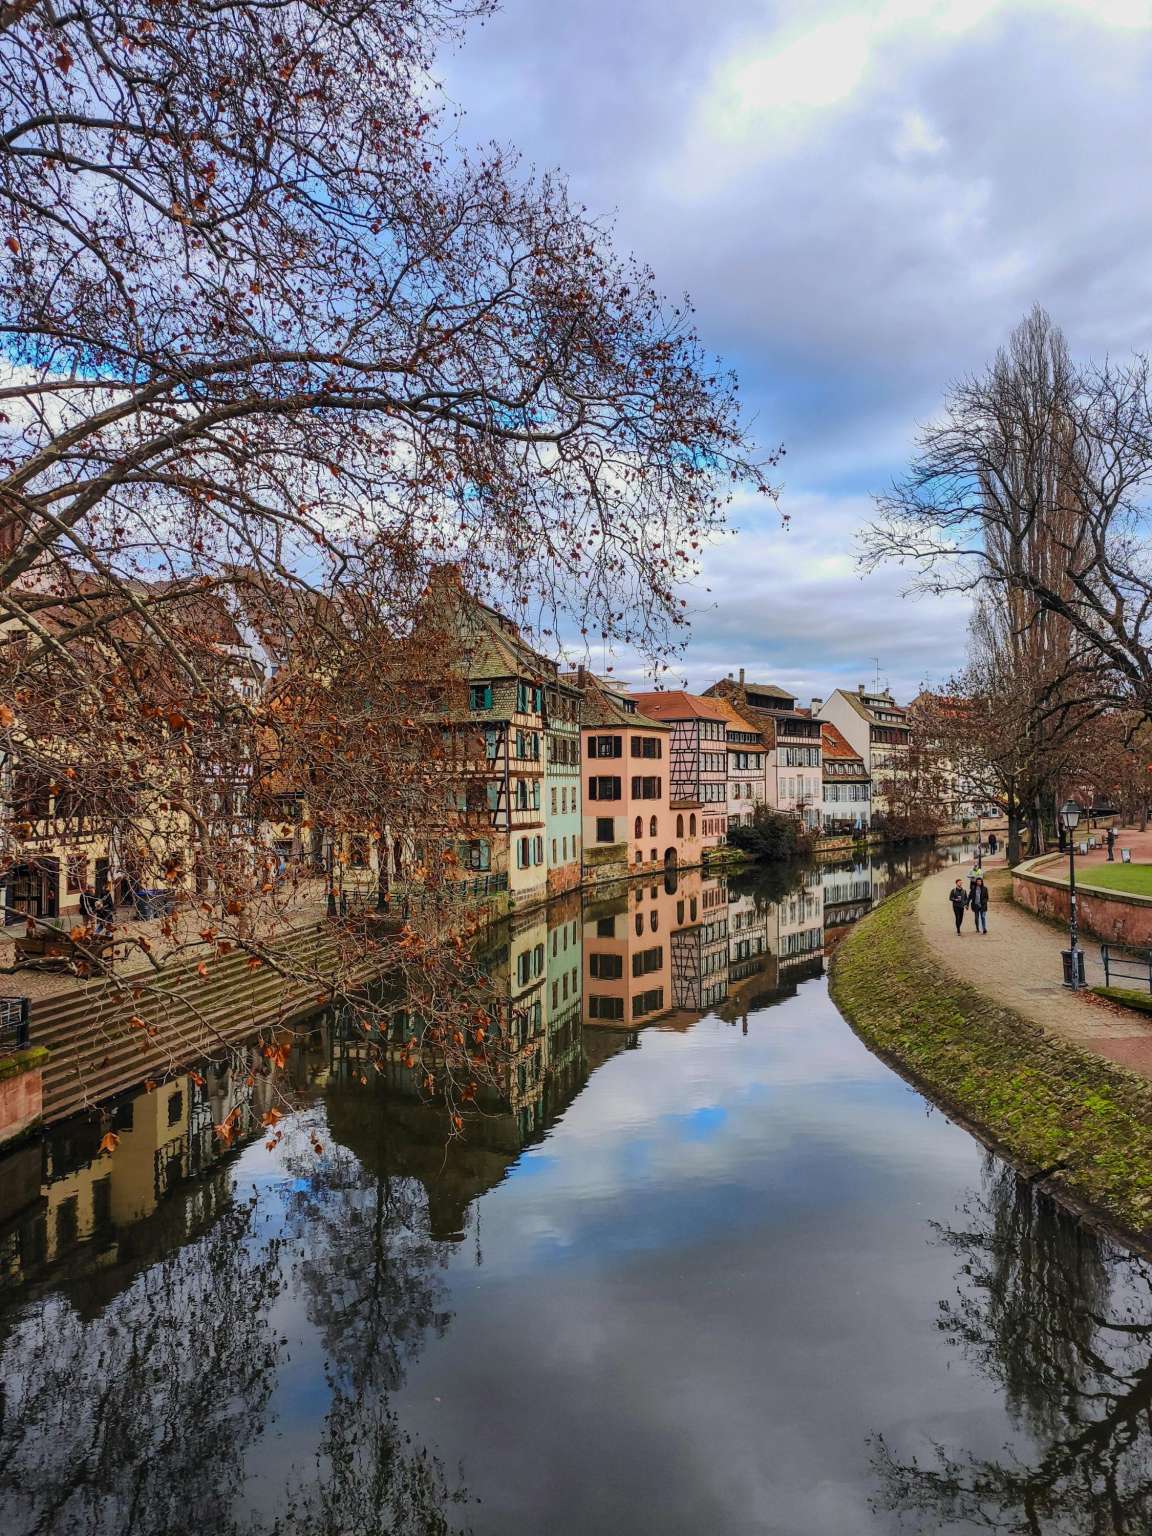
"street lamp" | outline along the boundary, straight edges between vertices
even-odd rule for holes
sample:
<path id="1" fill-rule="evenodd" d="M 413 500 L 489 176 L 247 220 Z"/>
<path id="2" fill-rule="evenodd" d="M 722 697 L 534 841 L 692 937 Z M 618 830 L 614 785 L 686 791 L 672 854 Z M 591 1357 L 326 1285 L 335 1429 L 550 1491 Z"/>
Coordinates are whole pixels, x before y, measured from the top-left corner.
<path id="1" fill-rule="evenodd" d="M 1069 884 L 1070 896 L 1070 947 L 1062 953 L 1065 985 L 1074 991 L 1085 986 L 1084 959 L 1077 941 L 1077 901 L 1075 877 L 1075 843 L 1074 834 L 1082 815 L 1080 804 L 1070 799 L 1061 809 L 1060 816 L 1068 835 L 1070 870 Z"/>

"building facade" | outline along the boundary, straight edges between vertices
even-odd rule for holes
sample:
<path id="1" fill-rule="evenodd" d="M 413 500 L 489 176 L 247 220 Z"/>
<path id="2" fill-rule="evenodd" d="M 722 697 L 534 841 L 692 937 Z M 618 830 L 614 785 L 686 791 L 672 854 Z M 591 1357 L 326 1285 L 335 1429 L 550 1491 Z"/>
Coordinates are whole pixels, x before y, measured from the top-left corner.
<path id="1" fill-rule="evenodd" d="M 895 783 L 907 772 L 911 735 L 907 710 L 897 704 L 891 694 L 885 690 L 870 691 L 862 684 L 854 691 L 836 689 L 816 712 L 821 720 L 833 725 L 866 764 L 871 785 L 871 807 L 873 820 L 882 820 L 891 812 Z"/>
<path id="2" fill-rule="evenodd" d="M 795 696 L 775 685 L 747 682 L 743 667 L 736 678 L 730 675 L 706 689 L 706 697 L 724 700 L 760 733 L 765 753 L 765 801 L 776 810 L 798 817 L 810 830 L 819 830 L 822 795 L 820 726 L 809 710 L 799 707 Z"/>
<path id="3" fill-rule="evenodd" d="M 646 714 L 669 725 L 672 732 L 670 748 L 671 805 L 687 843 L 694 849 L 699 836 L 699 858 L 727 842 L 728 792 L 727 717 L 715 701 L 679 691 L 648 691 L 633 693 L 637 706 Z"/>
<path id="4" fill-rule="evenodd" d="M 583 879 L 596 881 L 678 867 L 681 857 L 670 800 L 670 726 L 641 712 L 634 697 L 581 669 L 575 676 L 575 686 L 582 695 L 581 757 L 582 821 L 581 837 Z"/>
<path id="5" fill-rule="evenodd" d="M 823 798 L 822 803 L 822 830 L 829 835 L 867 832 L 871 823 L 871 783 L 863 757 L 856 752 L 835 726 L 821 721 Z"/>

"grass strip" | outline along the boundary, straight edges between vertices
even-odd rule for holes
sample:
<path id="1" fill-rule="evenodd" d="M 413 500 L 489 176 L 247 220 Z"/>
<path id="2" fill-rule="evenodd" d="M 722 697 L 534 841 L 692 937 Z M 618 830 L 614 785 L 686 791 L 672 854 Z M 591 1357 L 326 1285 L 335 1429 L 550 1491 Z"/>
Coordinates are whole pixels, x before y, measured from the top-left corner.
<path id="1" fill-rule="evenodd" d="M 1055 1038 L 1012 1009 L 1002 1007 L 946 971 L 925 941 L 916 912 L 919 887 L 910 887 L 889 899 L 853 927 L 833 956 L 830 983 L 833 1000 L 863 1040 L 902 1069 L 934 1100 L 971 1122 L 1026 1170 L 1059 1170 L 1052 1179 L 1147 1248 L 1152 1232 L 1152 1084 L 1123 1068 Z"/>
<path id="2" fill-rule="evenodd" d="M 40 1046 L 28 1048 L 0 1058 L 0 1082 L 21 1075 L 26 1072 L 47 1064 L 51 1053 L 44 1047 Z"/>
<path id="3" fill-rule="evenodd" d="M 1095 995 L 1117 1004 L 1145 1014 L 1152 1014 L 1152 993 L 1114 987 L 1100 986 L 1091 989 Z"/>

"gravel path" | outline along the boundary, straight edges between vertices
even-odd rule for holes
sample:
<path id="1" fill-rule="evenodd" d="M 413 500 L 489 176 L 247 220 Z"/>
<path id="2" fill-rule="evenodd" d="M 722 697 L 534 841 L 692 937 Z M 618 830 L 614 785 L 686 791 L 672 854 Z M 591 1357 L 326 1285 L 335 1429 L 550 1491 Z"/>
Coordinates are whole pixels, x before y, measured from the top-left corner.
<path id="1" fill-rule="evenodd" d="M 1061 950 L 1067 946 L 1067 935 L 1011 903 L 1009 874 L 1002 861 L 984 861 L 990 895 L 987 935 L 976 934 L 971 913 L 966 913 L 961 934 L 957 937 L 948 894 L 959 871 L 967 884 L 968 867 L 944 869 L 924 880 L 917 909 L 925 938 L 942 964 L 954 975 L 998 1003 L 1014 1009 L 1052 1033 L 1102 1055 L 1152 1080 L 1152 1018 L 1146 1022 L 1138 1015 L 1085 993 L 1072 993 L 1062 986 Z M 1088 985 L 1104 984 L 1098 944 L 1090 939 L 1085 947 Z"/>

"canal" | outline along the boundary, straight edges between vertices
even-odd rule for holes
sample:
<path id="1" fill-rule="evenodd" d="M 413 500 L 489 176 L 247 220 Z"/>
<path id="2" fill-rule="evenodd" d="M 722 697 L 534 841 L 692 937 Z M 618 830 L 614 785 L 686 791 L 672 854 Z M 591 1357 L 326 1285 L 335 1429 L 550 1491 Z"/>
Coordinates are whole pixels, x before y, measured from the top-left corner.
<path id="1" fill-rule="evenodd" d="M 870 904 L 923 867 L 924 855 L 724 880 L 693 873 L 593 903 L 573 899 L 491 935 L 489 959 L 520 1006 L 540 1004 L 538 1064 L 449 1145 L 442 1114 L 363 1072 L 356 1047 L 330 1019 L 277 1070 L 296 1107 L 272 1151 L 257 1128 L 270 1085 L 216 1065 L 116 1105 L 116 1150 L 98 1154 L 98 1127 L 79 1119 L 53 1126 L 0 1161 L 0 1527 L 7 1536 L 448 1536 L 657 1536 L 852 1536 L 903 1531 L 1106 1533 L 1152 1530 L 1152 1273 L 1041 1197 L 865 1050 L 830 1003 L 823 974 L 829 952 Z M 222 1149 L 211 1127 L 239 1103 L 252 1130 L 244 1145 Z"/>

